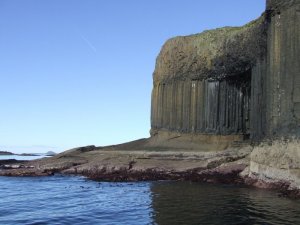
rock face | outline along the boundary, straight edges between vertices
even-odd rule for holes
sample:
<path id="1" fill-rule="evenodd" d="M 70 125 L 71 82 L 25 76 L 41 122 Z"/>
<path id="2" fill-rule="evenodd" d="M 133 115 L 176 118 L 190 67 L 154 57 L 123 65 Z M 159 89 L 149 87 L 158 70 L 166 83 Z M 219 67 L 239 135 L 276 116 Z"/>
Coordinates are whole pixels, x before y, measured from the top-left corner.
<path id="1" fill-rule="evenodd" d="M 250 117 L 251 69 L 257 60 L 261 59 L 265 56 L 266 38 L 266 22 L 264 16 L 250 23 L 243 27 L 228 27 L 214 30 L 190 36 L 172 38 L 165 43 L 157 59 L 153 77 L 154 81 L 154 85 L 152 93 L 152 104 L 151 119 L 152 133 L 161 129 L 165 129 L 172 131 L 187 133 L 232 134 L 245 134 L 249 133 L 250 125 L 249 121 Z"/>
<path id="2" fill-rule="evenodd" d="M 243 134 L 245 137 L 250 136 L 252 140 L 260 140 L 266 137 L 285 134 L 294 135 L 299 133 L 300 117 L 300 80 L 299 71 L 300 43 L 299 39 L 300 25 L 300 17 L 299 0 L 269 0 L 267 4 L 267 10 L 260 18 L 242 27 L 228 27 L 209 31 L 189 36 L 172 38 L 165 43 L 157 59 L 155 70 L 153 75 L 154 85 L 152 93 L 152 101 L 151 122 L 152 134 L 156 134 L 157 130 L 167 130 L 173 132 L 225 135 Z"/>
<path id="3" fill-rule="evenodd" d="M 300 168 L 299 164 L 300 158 L 299 152 L 300 146 L 299 139 L 300 129 L 300 59 L 300 0 L 269 0 L 267 3 L 267 19 L 268 23 L 267 34 L 267 53 L 264 60 L 258 63 L 255 68 L 255 72 L 252 79 L 256 85 L 260 85 L 262 88 L 256 88 L 252 95 L 255 99 L 253 102 L 253 112 L 260 116 L 253 119 L 255 125 L 252 136 L 273 140 L 255 147 L 251 154 L 251 158 L 249 172 L 245 178 L 247 183 L 260 187 L 275 188 L 299 195 L 300 185 Z"/>
<path id="4" fill-rule="evenodd" d="M 265 86 L 264 103 L 266 106 L 266 125 L 264 129 L 266 135 L 270 136 L 287 135 L 299 135 L 300 115 L 300 65 L 299 61 L 300 53 L 300 0 L 289 0 L 285 1 L 281 0 L 269 0 L 267 6 L 267 12 L 269 13 L 268 40 L 268 48 L 266 60 L 266 70 L 265 77 L 262 76 L 262 83 L 265 82 Z"/>
<path id="5" fill-rule="evenodd" d="M 270 145 L 256 146 L 251 156 L 250 166 L 241 174 L 247 183 L 262 187 L 273 187 L 291 189 L 300 189 L 300 166 L 299 143 L 292 138 L 300 138 L 300 0 L 267 0 L 266 10 L 260 18 L 242 27 L 228 27 L 209 31 L 189 36 L 172 38 L 165 43 L 157 59 L 153 79 L 151 122 L 151 135 L 158 139 L 162 132 L 177 133 L 185 133 L 192 136 L 196 134 L 207 135 L 207 141 L 213 136 L 227 135 L 227 142 L 238 141 L 228 136 L 242 135 L 241 140 L 249 138 L 251 142 L 256 143 L 271 139 L 275 140 Z M 282 137 L 291 144 L 279 144 Z"/>
<path id="6" fill-rule="evenodd" d="M 285 140 L 277 140 L 270 143 L 263 143 L 260 145 L 255 147 L 251 154 L 251 159 L 249 168 L 245 169 L 248 171 L 244 175 L 245 183 L 255 186 L 263 188 L 271 188 L 280 189 L 287 193 L 291 193 L 294 195 L 300 195 L 300 150 L 299 152 L 300 140 Z"/>

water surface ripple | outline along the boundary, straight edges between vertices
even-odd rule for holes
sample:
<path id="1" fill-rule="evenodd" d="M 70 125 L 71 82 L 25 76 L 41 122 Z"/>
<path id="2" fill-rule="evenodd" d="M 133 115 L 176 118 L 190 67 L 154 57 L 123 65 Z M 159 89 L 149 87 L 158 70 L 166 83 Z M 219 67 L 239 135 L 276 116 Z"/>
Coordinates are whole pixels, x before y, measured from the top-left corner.
<path id="1" fill-rule="evenodd" d="M 300 201 L 277 197 L 276 192 L 225 185 L 214 185 L 184 182 L 141 182 L 113 183 L 89 181 L 82 177 L 56 175 L 51 177 L 0 177 L 0 224 L 10 225 L 23 224 L 97 224 L 105 225 L 112 224 L 220 224 L 285 224 L 300 224 Z"/>

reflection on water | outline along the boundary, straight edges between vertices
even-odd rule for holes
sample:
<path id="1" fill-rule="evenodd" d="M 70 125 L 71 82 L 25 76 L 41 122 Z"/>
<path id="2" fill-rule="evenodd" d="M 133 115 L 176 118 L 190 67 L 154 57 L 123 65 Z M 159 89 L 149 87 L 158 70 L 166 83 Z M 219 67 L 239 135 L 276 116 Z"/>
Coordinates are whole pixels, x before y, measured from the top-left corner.
<path id="1" fill-rule="evenodd" d="M 247 225 L 258 224 L 300 224 L 300 201 L 277 197 L 277 193 L 269 191 L 232 186 L 203 184 L 184 182 L 160 182 L 151 185 L 153 213 L 153 219 L 158 224 L 243 224 Z"/>
<path id="2" fill-rule="evenodd" d="M 7 225 L 39 224 L 40 225 L 78 225 L 76 224 L 97 225 L 125 224 L 127 225 L 152 224 L 151 213 L 151 201 L 149 189 L 149 183 L 119 183 L 95 182 L 87 180 L 81 177 L 65 176 L 52 176 L 50 177 L 0 177 L 0 224 Z"/>
<path id="3" fill-rule="evenodd" d="M 51 177 L 0 177 L 0 224 L 10 225 L 21 224 L 99 224 L 103 225 L 120 224 L 132 225 L 149 224 L 156 224 L 160 225 L 169 224 L 263 224 L 300 224 L 300 201 L 283 198 L 279 198 L 275 192 L 231 186 L 213 185 L 184 182 L 135 182 L 119 183 L 97 182 L 87 180 L 83 177 L 63 176 L 56 175 Z"/>

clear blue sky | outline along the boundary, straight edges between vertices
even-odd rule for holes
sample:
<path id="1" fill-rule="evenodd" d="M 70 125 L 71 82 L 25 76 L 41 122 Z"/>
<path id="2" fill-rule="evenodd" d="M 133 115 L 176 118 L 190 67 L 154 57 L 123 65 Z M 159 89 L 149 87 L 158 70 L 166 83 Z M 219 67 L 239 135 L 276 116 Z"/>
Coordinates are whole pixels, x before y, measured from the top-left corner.
<path id="1" fill-rule="evenodd" d="M 0 150 L 8 150 L 16 152 L 43 152 L 49 150 L 60 151 L 73 147 L 93 144 L 98 146 L 119 143 L 149 136 L 150 122 L 150 102 L 153 72 L 156 58 L 163 43 L 170 37 L 191 34 L 218 27 L 242 25 L 260 16 L 266 6 L 263 0 L 110 0 L 0 0 L 0 83 L 1 87 L 0 108 Z"/>

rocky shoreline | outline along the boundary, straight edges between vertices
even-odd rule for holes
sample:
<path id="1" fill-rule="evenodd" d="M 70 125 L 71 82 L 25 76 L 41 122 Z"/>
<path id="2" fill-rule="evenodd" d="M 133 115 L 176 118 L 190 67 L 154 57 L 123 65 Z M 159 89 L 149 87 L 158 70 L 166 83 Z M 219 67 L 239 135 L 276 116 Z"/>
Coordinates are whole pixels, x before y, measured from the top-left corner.
<path id="1" fill-rule="evenodd" d="M 179 151 L 163 150 L 165 151 L 151 150 L 124 150 L 127 144 L 115 146 L 103 147 L 88 146 L 72 149 L 52 157 L 29 161 L 5 160 L 0 160 L 0 176 L 50 176 L 59 173 L 71 175 L 80 175 L 96 181 L 112 181 L 110 182 L 129 181 L 182 180 L 186 181 L 216 183 L 236 184 L 269 189 L 275 189 L 279 191 L 281 195 L 296 198 L 300 197 L 299 189 L 295 188 L 286 180 L 263 180 L 250 173 L 251 155 L 253 151 L 253 147 L 249 145 L 241 148 L 229 148 L 225 150 L 204 152 L 191 150 Z M 150 141 L 146 139 L 142 142 Z"/>

